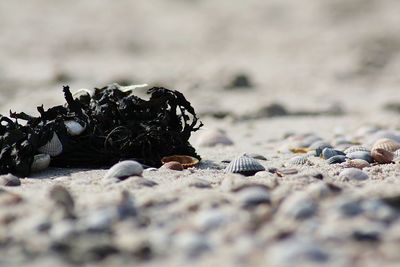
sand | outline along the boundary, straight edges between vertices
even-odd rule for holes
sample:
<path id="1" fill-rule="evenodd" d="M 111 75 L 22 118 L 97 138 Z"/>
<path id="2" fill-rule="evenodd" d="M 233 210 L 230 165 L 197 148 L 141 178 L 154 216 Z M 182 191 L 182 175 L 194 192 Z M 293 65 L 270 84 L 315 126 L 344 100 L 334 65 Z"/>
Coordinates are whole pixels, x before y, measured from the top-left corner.
<path id="1" fill-rule="evenodd" d="M 67 84 L 73 89 L 100 87 L 112 82 L 159 85 L 180 90 L 192 103 L 206 125 L 190 139 L 204 160 L 196 169 L 179 172 L 161 170 L 144 173 L 144 178 L 158 183 L 151 187 L 139 177 L 133 177 L 117 184 L 104 181 L 103 177 L 107 170 L 50 169 L 21 180 L 21 187 L 1 187 L 21 197 L 24 202 L 16 204 L 1 200 L 0 266 L 118 266 L 132 264 L 175 266 L 245 265 L 254 266 L 398 266 L 399 210 L 383 205 L 373 211 L 364 208 L 378 199 L 400 194 L 399 163 L 373 166 L 364 170 L 370 177 L 364 181 L 345 181 L 338 176 L 343 167 L 329 165 L 320 158 L 311 157 L 312 165 L 292 166 L 287 162 L 295 155 L 279 151 L 290 142 L 284 135 L 313 133 L 330 142 L 339 136 L 352 137 L 361 127 L 374 126 L 394 130 L 400 128 L 398 114 L 384 109 L 386 103 L 399 102 L 400 40 L 398 33 L 400 3 L 394 0 L 270 1 L 165 1 L 83 1 L 79 2 L 39 0 L 26 3 L 5 0 L 0 2 L 0 114 L 7 114 L 9 110 L 34 113 L 37 106 L 44 104 L 44 108 L 63 103 L 61 87 Z M 240 179 L 223 173 L 225 162 L 245 152 L 262 154 L 268 160 L 259 162 L 266 168 L 297 169 L 299 173 L 280 176 L 271 173 Z M 230 178 L 234 183 L 265 184 L 272 202 L 250 210 L 242 207 L 238 193 L 230 191 L 225 185 Z M 76 223 L 60 219 L 48 192 L 57 184 L 68 189 L 75 201 Z M 290 112 L 303 111 L 316 112 L 318 116 L 287 116 L 240 119 L 273 103 L 278 103 Z M 202 132 L 216 128 L 224 130 L 234 145 L 206 148 L 195 145 Z M 297 207 L 282 208 L 281 203 L 292 196 L 300 207 L 309 200 L 318 206 L 316 213 L 305 219 L 295 219 L 290 213 Z M 129 191 L 138 215 L 120 221 L 114 213 L 123 190 Z M 237 74 L 246 74 L 254 86 L 249 88 L 224 89 Z M 363 212 L 354 216 L 344 216 L 342 206 L 352 202 L 363 206 Z M 342 192 L 319 196 L 313 186 L 324 188 L 329 183 L 342 188 Z M 110 256 L 101 260 L 93 259 L 95 243 Z M 69 250 L 55 246 L 64 240 L 70 242 Z M 229 115 L 221 120 L 211 115 L 223 111 Z M 363 241 L 356 240 L 354 232 L 365 231 Z M 92 225 L 102 228 L 94 235 L 88 234 Z M 341 115 L 322 114 L 327 110 L 341 110 Z M 323 174 L 323 181 L 312 177 L 317 172 Z M 146 90 L 141 89 L 136 93 L 143 96 Z"/>

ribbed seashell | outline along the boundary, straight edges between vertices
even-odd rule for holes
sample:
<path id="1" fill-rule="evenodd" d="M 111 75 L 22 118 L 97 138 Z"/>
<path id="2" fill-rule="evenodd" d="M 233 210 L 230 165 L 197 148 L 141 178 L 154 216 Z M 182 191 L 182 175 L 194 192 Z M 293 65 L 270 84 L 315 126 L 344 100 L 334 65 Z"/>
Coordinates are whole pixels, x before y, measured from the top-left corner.
<path id="1" fill-rule="evenodd" d="M 346 161 L 346 156 L 341 155 L 338 155 L 334 156 L 326 160 L 327 163 L 330 164 L 336 164 L 341 163 Z"/>
<path id="2" fill-rule="evenodd" d="M 386 150 L 390 152 L 394 152 L 399 149 L 400 149 L 400 143 L 397 142 L 393 140 L 385 138 L 381 139 L 380 139 L 375 142 L 371 150 L 373 150 L 379 148 Z"/>
<path id="3" fill-rule="evenodd" d="M 355 168 L 347 168 L 349 169 L 344 169 L 339 175 L 339 177 L 344 178 L 346 178 L 350 180 L 357 180 L 359 181 L 368 179 L 368 175 L 364 172 L 359 169 Z"/>
<path id="4" fill-rule="evenodd" d="M 61 142 L 57 134 L 53 132 L 53 136 L 51 140 L 46 144 L 38 149 L 38 151 L 44 154 L 47 154 L 53 157 L 57 156 L 61 154 L 63 150 L 63 147 Z"/>
<path id="5" fill-rule="evenodd" d="M 348 153 L 346 156 L 351 159 L 361 159 L 366 161 L 370 163 L 374 162 L 370 152 L 362 151 L 356 151 L 354 152 Z"/>
<path id="6" fill-rule="evenodd" d="M 400 149 L 399 149 L 395 151 L 394 154 L 395 158 L 400 157 Z"/>
<path id="7" fill-rule="evenodd" d="M 307 165 L 311 163 L 308 158 L 307 156 L 296 156 L 292 158 L 289 161 L 290 164 L 297 165 L 304 165 L 308 164 Z"/>
<path id="8" fill-rule="evenodd" d="M 345 154 L 353 153 L 354 152 L 361 151 L 370 152 L 370 149 L 367 148 L 363 146 L 357 145 L 349 147 L 345 150 L 344 151 Z"/>
<path id="9" fill-rule="evenodd" d="M 105 176 L 105 178 L 116 178 L 120 180 L 123 180 L 131 176 L 142 176 L 143 170 L 143 168 L 141 164 L 135 161 L 130 160 L 126 160 L 118 163 L 111 167 L 108 171 Z"/>
<path id="10" fill-rule="evenodd" d="M 181 164 L 183 168 L 188 168 L 196 166 L 199 162 L 199 159 L 190 156 L 184 155 L 173 155 L 171 156 L 163 157 L 161 160 L 162 163 L 165 164 L 169 162 L 177 162 Z"/>
<path id="11" fill-rule="evenodd" d="M 322 158 L 327 159 L 328 159 L 334 156 L 341 155 L 346 155 L 341 151 L 329 148 L 325 148 L 323 149 L 321 154 Z"/>
<path id="12" fill-rule="evenodd" d="M 47 169 L 50 163 L 51 159 L 50 155 L 46 154 L 39 154 L 34 156 L 33 162 L 31 166 L 31 172 L 38 172 Z"/>
<path id="13" fill-rule="evenodd" d="M 203 147 L 213 147 L 218 145 L 222 145 L 226 146 L 233 145 L 233 141 L 229 138 L 227 136 L 225 133 L 219 130 L 208 130 L 199 134 L 199 136 L 197 140 L 197 145 Z"/>
<path id="14" fill-rule="evenodd" d="M 372 150 L 372 158 L 377 162 L 381 164 L 385 164 L 390 163 L 392 162 L 394 158 L 394 154 L 391 152 L 381 148 L 376 148 Z"/>
<path id="15" fill-rule="evenodd" d="M 69 135 L 73 136 L 77 136 L 81 134 L 85 129 L 86 128 L 79 123 L 73 120 L 67 120 L 69 121 L 65 121 L 64 124 L 66 128 Z"/>
<path id="16" fill-rule="evenodd" d="M 345 164 L 344 167 L 349 168 L 353 168 L 362 169 L 370 166 L 370 163 L 362 159 L 353 159 L 343 163 Z"/>
<path id="17" fill-rule="evenodd" d="M 248 176 L 253 175 L 258 172 L 260 171 L 264 171 L 265 169 L 259 162 L 252 158 L 245 156 L 241 156 L 231 161 L 231 163 L 225 168 L 224 172 L 227 173 L 237 173 L 242 174 Z"/>

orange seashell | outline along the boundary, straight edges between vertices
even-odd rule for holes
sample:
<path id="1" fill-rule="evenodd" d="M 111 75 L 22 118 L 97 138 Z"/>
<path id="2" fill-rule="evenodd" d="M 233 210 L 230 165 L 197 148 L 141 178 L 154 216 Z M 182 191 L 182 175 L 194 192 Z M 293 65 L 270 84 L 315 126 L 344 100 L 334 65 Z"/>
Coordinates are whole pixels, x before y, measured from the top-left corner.
<path id="1" fill-rule="evenodd" d="M 379 163 L 381 164 L 385 164 L 390 163 L 392 162 L 394 158 L 394 154 L 391 152 L 381 148 L 376 148 L 372 150 L 371 154 L 374 160 Z"/>
<path id="2" fill-rule="evenodd" d="M 174 155 L 172 156 L 163 157 L 160 161 L 164 164 L 170 162 L 176 162 L 180 163 L 183 167 L 184 168 L 188 168 L 193 167 L 199 163 L 199 160 L 196 158 L 190 156 L 184 155 Z"/>
<path id="3" fill-rule="evenodd" d="M 170 162 L 166 162 L 161 168 L 172 170 L 178 171 L 182 171 L 184 169 L 181 163 L 180 163 L 176 161 L 168 161 Z"/>

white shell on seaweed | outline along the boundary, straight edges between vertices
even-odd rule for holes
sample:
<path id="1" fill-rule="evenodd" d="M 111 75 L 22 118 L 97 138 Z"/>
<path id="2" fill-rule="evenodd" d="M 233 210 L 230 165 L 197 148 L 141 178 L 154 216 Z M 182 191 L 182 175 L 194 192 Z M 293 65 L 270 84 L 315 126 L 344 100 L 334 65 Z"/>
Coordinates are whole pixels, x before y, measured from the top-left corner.
<path id="1" fill-rule="evenodd" d="M 231 163 L 225 168 L 224 172 L 227 173 L 237 173 L 245 175 L 253 175 L 258 172 L 260 171 L 264 171 L 265 169 L 259 162 L 252 158 L 245 156 L 240 156 L 231 161 Z"/>
<path id="2" fill-rule="evenodd" d="M 142 176 L 143 170 L 143 168 L 141 164 L 135 161 L 131 160 L 127 160 L 118 163 L 111 167 L 108 171 L 105 176 L 105 178 L 116 178 L 122 180 L 123 180 L 131 176 Z"/>
<path id="3" fill-rule="evenodd" d="M 46 144 L 38 149 L 38 151 L 42 153 L 47 154 L 53 157 L 57 156 L 61 154 L 63 150 L 63 147 L 61 142 L 57 134 L 53 132 L 53 136 L 51 140 Z"/>
<path id="4" fill-rule="evenodd" d="M 311 163 L 308 158 L 307 156 L 296 156 L 292 158 L 289 161 L 290 164 L 297 165 L 304 165 L 309 164 Z"/>
<path id="5" fill-rule="evenodd" d="M 213 147 L 218 145 L 222 145 L 226 146 L 233 145 L 233 141 L 229 138 L 227 136 L 223 131 L 217 130 L 207 130 L 205 131 L 200 133 L 198 138 L 197 141 L 197 145 L 203 147 Z"/>
<path id="6" fill-rule="evenodd" d="M 69 121 L 65 121 L 64 124 L 66 128 L 69 135 L 73 136 L 77 136 L 81 134 L 85 129 L 86 128 L 79 123 L 73 120 L 67 120 Z"/>
<path id="7" fill-rule="evenodd" d="M 357 180 L 359 181 L 368 179 L 368 175 L 364 172 L 359 169 L 355 168 L 348 168 L 346 169 L 345 169 L 338 175 L 342 178 L 346 178 L 350 180 Z"/>
<path id="8" fill-rule="evenodd" d="M 50 163 L 51 159 L 50 155 L 46 154 L 38 154 L 34 156 L 33 162 L 31 166 L 31 172 L 38 172 L 47 169 Z"/>
<path id="9" fill-rule="evenodd" d="M 370 149 L 367 148 L 363 146 L 357 145 L 349 147 L 345 150 L 344 151 L 345 154 L 347 154 L 360 151 L 370 152 Z"/>
<path id="10" fill-rule="evenodd" d="M 394 152 L 399 149 L 400 149 L 400 143 L 397 142 L 393 140 L 385 138 L 381 139 L 380 139 L 375 142 L 371 150 L 373 150 L 379 148 L 386 150 L 390 152 Z"/>

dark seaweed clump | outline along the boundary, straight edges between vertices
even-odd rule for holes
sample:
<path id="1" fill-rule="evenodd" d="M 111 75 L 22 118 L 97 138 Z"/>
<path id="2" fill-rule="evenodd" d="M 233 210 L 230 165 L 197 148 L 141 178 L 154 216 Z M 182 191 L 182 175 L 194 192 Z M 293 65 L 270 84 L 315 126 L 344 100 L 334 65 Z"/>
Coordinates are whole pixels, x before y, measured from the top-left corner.
<path id="1" fill-rule="evenodd" d="M 0 115 L 0 174 L 11 173 L 21 176 L 29 176 L 35 154 L 39 154 L 38 149 L 49 142 L 56 133 L 63 146 L 62 153 L 51 158 L 51 166 L 60 167 L 76 167 L 91 168 L 106 167 L 125 159 L 133 159 L 147 165 L 157 167 L 161 165 L 161 158 L 168 155 L 181 154 L 193 156 L 200 159 L 195 150 L 188 141 L 191 133 L 198 130 L 202 125 L 191 105 L 180 92 L 160 87 L 154 87 L 147 91 L 151 96 L 149 100 L 144 100 L 134 95 L 129 91 L 123 91 L 119 85 L 115 84 L 99 89 L 95 89 L 93 95 L 85 94 L 77 98 L 73 97 L 68 86 L 63 89 L 66 102 L 65 106 L 55 106 L 45 111 L 43 106 L 38 107 L 40 117 L 35 117 L 22 113 L 16 113 L 10 112 L 10 118 Z M 73 120 L 85 127 L 84 132 L 77 136 L 71 136 L 63 122 Z M 26 121 L 22 125 L 19 121 Z"/>

